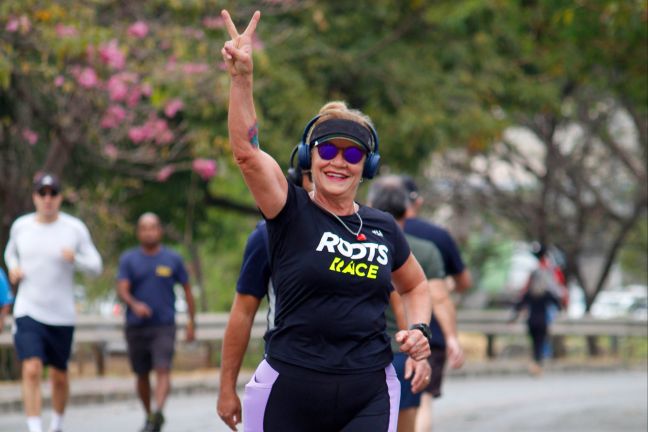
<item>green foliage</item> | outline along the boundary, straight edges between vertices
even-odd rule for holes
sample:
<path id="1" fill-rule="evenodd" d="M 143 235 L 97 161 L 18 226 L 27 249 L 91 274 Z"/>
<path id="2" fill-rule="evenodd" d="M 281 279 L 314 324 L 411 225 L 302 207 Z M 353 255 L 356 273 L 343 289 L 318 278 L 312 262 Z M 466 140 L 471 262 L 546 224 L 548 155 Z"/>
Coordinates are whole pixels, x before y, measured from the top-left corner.
<path id="1" fill-rule="evenodd" d="M 539 115 L 563 116 L 566 96 L 578 88 L 592 89 L 599 95 L 614 97 L 645 118 L 647 96 L 646 4 L 637 0 L 592 2 L 473 0 L 410 1 L 366 0 L 347 2 L 318 0 L 290 1 L 155 0 L 144 2 L 109 0 L 78 1 L 6 0 L 0 4 L 0 168 L 11 181 L 0 186 L 0 213 L 9 220 L 27 208 L 16 204 L 29 191 L 29 174 L 43 167 L 60 172 L 70 186 L 66 193 L 72 211 L 86 220 L 106 260 L 106 279 L 99 283 L 98 294 L 110 289 L 118 252 L 133 244 L 134 220 L 144 211 L 156 211 L 165 223 L 169 241 L 180 246 L 196 241 L 204 260 L 205 285 L 211 308 L 223 309 L 229 306 L 244 243 L 257 218 L 203 205 L 206 194 L 253 207 L 252 200 L 230 155 L 227 140 L 227 106 L 229 78 L 220 68 L 220 49 L 227 36 L 217 19 L 220 9 L 227 6 L 237 23 L 246 23 L 255 8 L 262 7 L 255 58 L 255 96 L 262 147 L 287 168 L 290 151 L 300 138 L 305 124 L 328 100 L 341 99 L 371 115 L 379 134 L 385 171 L 416 172 L 425 167 L 432 153 L 460 147 L 474 154 L 486 152 L 509 125 L 527 125 Z M 169 143 L 135 142 L 128 133 L 152 119 L 163 119 L 175 138 Z M 133 104 L 111 99 L 108 82 L 120 71 L 137 76 L 129 90 L 144 92 Z M 192 159 L 209 158 L 217 160 L 217 175 L 207 183 L 191 172 Z M 125 58 L 123 69 L 114 69 L 97 52 L 113 40 Z M 100 127 L 108 108 L 118 103 L 126 110 L 125 120 L 113 127 Z M 100 84 L 86 87 L 79 85 L 79 70 L 92 67 Z M 130 27 L 138 21 L 146 23 L 149 31 L 142 37 L 131 36 Z M 165 106 L 176 98 L 185 106 L 174 116 L 165 115 Z M 38 143 L 29 146 L 23 136 L 26 128 L 39 134 Z M 161 170 L 171 167 L 176 171 L 162 182 Z M 475 247 L 476 253 L 496 253 L 487 245 Z M 70 36 L 61 36 L 61 24 L 70 30 Z"/>

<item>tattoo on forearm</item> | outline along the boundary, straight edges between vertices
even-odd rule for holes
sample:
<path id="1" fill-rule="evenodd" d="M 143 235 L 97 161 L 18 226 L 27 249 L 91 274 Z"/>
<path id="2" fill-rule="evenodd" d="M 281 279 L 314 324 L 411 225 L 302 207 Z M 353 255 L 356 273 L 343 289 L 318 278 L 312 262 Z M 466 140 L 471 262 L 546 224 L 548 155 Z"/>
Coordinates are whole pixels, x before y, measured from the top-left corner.
<path id="1" fill-rule="evenodd" d="M 256 120 L 253 125 L 248 129 L 248 141 L 255 147 L 259 147 L 258 134 L 258 126 Z"/>

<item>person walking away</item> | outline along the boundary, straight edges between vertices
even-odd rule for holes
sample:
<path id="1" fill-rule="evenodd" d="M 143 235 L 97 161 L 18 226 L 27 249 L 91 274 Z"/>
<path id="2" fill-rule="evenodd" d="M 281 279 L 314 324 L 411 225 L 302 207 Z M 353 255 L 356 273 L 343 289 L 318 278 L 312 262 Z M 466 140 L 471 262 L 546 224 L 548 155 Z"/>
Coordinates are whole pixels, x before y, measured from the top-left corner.
<path id="1" fill-rule="evenodd" d="M 118 295 L 127 305 L 125 333 L 131 367 L 136 376 L 136 390 L 146 414 L 146 420 L 142 432 L 160 432 L 164 423 L 163 409 L 170 391 L 172 362 L 175 350 L 176 331 L 175 316 L 175 297 L 174 287 L 177 283 L 182 285 L 188 309 L 188 319 L 186 331 L 187 341 L 193 341 L 195 336 L 195 304 L 187 272 L 182 259 L 178 254 L 162 245 L 163 230 L 159 217 L 152 213 L 143 213 L 137 221 L 137 237 L 140 245 L 123 253 L 120 258 L 117 279 L 117 287 Z M 155 373 L 155 389 L 153 393 L 149 375 L 152 369 Z"/>
<path id="2" fill-rule="evenodd" d="M 18 286 L 14 306 L 14 343 L 22 368 L 23 403 L 29 432 L 42 432 L 41 412 L 42 406 L 41 383 L 44 367 L 48 367 L 52 388 L 52 416 L 50 430 L 58 432 L 63 429 L 63 418 L 69 395 L 68 363 L 71 351 L 75 321 L 74 274 L 76 270 L 96 276 L 102 272 L 102 260 L 92 241 L 89 231 L 81 220 L 60 211 L 62 202 L 61 187 L 58 177 L 48 172 L 35 177 L 32 197 L 36 212 L 19 217 L 12 225 L 4 258 L 8 267 L 10 283 Z"/>
<path id="3" fill-rule="evenodd" d="M 458 247 L 452 236 L 445 228 L 427 221 L 418 216 L 424 201 L 414 180 L 409 176 L 401 176 L 404 185 L 408 193 L 409 201 L 405 224 L 405 233 L 430 242 L 436 245 L 440 252 L 443 260 L 445 272 L 455 291 L 459 293 L 465 293 L 472 285 L 472 278 L 469 270 L 465 265 Z M 432 378 L 430 384 L 422 394 L 420 407 L 417 414 L 416 427 L 416 432 L 428 432 L 432 430 L 432 405 L 433 399 L 440 398 L 443 378 L 448 349 L 447 342 L 444 337 L 444 333 L 437 319 L 433 316 L 430 326 L 433 336 L 431 343 L 432 354 L 429 359 L 432 370 Z"/>
<path id="4" fill-rule="evenodd" d="M 433 243 L 406 234 L 406 238 L 414 255 L 421 265 L 428 279 L 430 295 L 433 300 L 433 316 L 439 322 L 446 340 L 448 341 L 450 364 L 455 368 L 461 367 L 464 361 L 463 352 L 458 340 L 456 328 L 456 313 L 454 304 L 451 300 L 445 278 L 443 263 L 439 250 Z M 432 376 L 431 365 L 426 361 L 412 363 L 411 359 L 396 351 L 397 347 L 392 344 L 394 352 L 394 363 L 401 386 L 401 398 L 398 425 L 398 432 L 414 432 L 421 397 L 420 392 L 430 384 Z M 383 176 L 374 181 L 369 190 L 368 205 L 391 214 L 403 229 L 408 205 L 408 193 L 401 178 L 397 176 Z M 400 298 L 396 292 L 391 293 L 391 308 L 386 311 L 387 318 L 388 334 L 394 334 L 396 329 L 403 328 L 402 320 L 403 313 Z"/>
<path id="5" fill-rule="evenodd" d="M 544 346 L 548 331 L 548 309 L 553 305 L 559 310 L 561 307 L 561 301 L 558 294 L 558 289 L 554 277 L 553 271 L 549 268 L 540 266 L 531 273 L 527 284 L 520 299 L 515 303 L 513 314 L 508 322 L 513 322 L 518 318 L 520 311 L 525 307 L 528 311 L 527 326 L 532 345 L 533 360 L 529 368 L 530 372 L 536 376 L 541 374 L 544 354 Z"/>
<path id="6" fill-rule="evenodd" d="M 377 173 L 380 160 L 378 136 L 368 116 L 337 101 L 326 103 L 304 129 L 297 157 L 301 168 L 311 170 L 314 188 L 310 194 L 287 181 L 275 159 L 260 149 L 259 130 L 254 107 L 252 41 L 261 14 L 256 11 L 246 29 L 240 35 L 226 10 L 221 13 L 230 38 L 221 50 L 230 78 L 230 92 L 228 118 L 229 144 L 244 179 L 267 223 L 273 282 L 276 294 L 275 327 L 266 334 L 266 355 L 246 387 L 242 412 L 245 431 L 360 431 L 391 432 L 396 430 L 399 394 L 399 386 L 392 364 L 392 355 L 385 329 L 384 311 L 388 304 L 392 284 L 401 295 L 408 320 L 408 330 L 399 331 L 396 336 L 402 350 L 418 361 L 429 357 L 428 324 L 431 308 L 425 275 L 392 217 L 355 202 L 358 187 L 363 178 L 370 179 Z"/>

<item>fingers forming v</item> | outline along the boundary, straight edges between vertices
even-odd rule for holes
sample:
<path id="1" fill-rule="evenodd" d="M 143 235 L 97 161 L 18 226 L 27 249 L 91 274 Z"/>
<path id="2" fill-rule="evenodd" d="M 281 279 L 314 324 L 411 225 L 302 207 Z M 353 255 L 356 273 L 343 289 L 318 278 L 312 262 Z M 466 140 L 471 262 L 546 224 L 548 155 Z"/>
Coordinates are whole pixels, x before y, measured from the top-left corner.
<path id="1" fill-rule="evenodd" d="M 232 40 L 236 40 L 240 35 L 227 10 L 222 10 L 221 15 L 224 21 L 228 33 Z M 248 25 L 242 35 L 249 36 L 251 37 L 255 31 L 261 15 L 260 11 L 255 11 Z"/>
<path id="2" fill-rule="evenodd" d="M 226 29 L 227 29 L 228 33 L 232 40 L 235 40 L 239 35 L 239 34 L 232 20 L 230 15 L 227 10 L 222 10 L 221 15 L 224 21 Z"/>

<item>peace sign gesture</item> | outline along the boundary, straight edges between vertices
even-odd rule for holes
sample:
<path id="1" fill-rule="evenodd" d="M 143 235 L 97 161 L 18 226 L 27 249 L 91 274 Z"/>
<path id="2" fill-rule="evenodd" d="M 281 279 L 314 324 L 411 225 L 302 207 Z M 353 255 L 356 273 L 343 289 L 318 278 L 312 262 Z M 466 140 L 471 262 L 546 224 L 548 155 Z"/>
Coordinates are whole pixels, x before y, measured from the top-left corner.
<path id="1" fill-rule="evenodd" d="M 261 15 L 259 11 L 255 12 L 244 32 L 239 34 L 229 14 L 226 10 L 222 10 L 221 15 L 224 20 L 226 28 L 231 39 L 225 43 L 221 51 L 229 73 L 231 77 L 247 75 L 251 75 L 253 70 L 252 51 L 252 38 Z"/>

